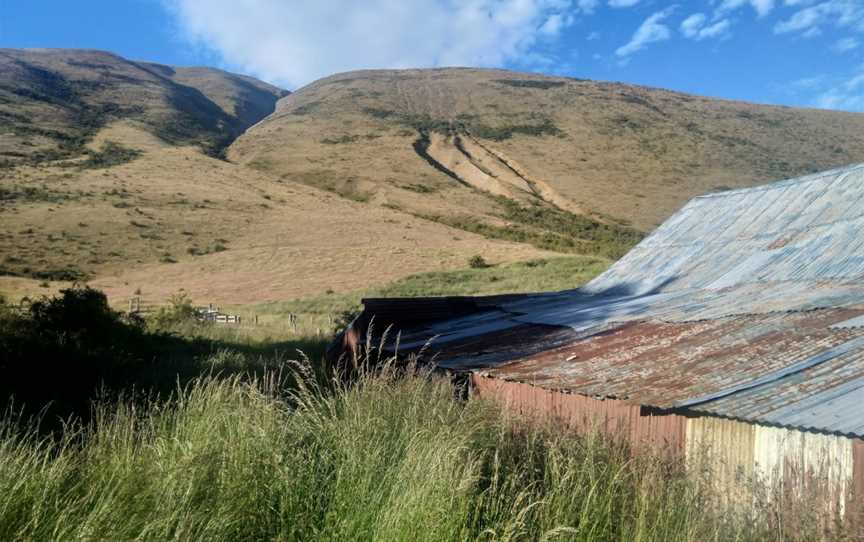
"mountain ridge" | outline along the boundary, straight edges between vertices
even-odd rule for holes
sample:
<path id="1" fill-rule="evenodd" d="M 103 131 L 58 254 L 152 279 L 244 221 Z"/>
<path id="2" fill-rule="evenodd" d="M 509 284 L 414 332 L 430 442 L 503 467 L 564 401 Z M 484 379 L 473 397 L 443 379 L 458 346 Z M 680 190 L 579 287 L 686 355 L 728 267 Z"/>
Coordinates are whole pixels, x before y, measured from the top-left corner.
<path id="1" fill-rule="evenodd" d="M 247 128 L 273 112 L 276 101 L 288 92 L 249 77 L 209 68 L 184 68 L 128 60 L 113 53 L 98 50 L 38 49 L 0 49 L 0 117 L 12 130 L 13 137 L 0 139 L 0 160 L 11 162 L 73 158 L 85 151 L 84 146 L 100 128 L 113 121 L 135 120 L 162 139 L 171 143 L 199 145 L 215 156 Z"/>

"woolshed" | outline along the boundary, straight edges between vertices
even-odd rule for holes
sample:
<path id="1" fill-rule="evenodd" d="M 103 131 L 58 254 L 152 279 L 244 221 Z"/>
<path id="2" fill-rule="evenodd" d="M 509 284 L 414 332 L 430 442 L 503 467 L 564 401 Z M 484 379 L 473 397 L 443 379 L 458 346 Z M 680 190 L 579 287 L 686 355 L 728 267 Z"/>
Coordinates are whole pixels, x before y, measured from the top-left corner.
<path id="1" fill-rule="evenodd" d="M 397 332 L 399 354 L 420 353 L 442 369 L 468 375 L 473 395 L 490 399 L 523 414 L 551 417 L 576 430 L 594 426 L 629 437 L 635 444 L 661 446 L 691 459 L 698 450 L 710 449 L 721 477 L 756 476 L 795 485 L 817 476 L 829 482 L 832 491 L 864 496 L 864 163 L 755 188 L 720 192 L 695 198 L 603 274 L 580 289 L 551 293 L 468 298 L 364 299 L 364 311 L 340 339 L 342 348 L 351 350 L 373 324 L 373 342 L 390 325 L 386 348 L 395 349 Z"/>

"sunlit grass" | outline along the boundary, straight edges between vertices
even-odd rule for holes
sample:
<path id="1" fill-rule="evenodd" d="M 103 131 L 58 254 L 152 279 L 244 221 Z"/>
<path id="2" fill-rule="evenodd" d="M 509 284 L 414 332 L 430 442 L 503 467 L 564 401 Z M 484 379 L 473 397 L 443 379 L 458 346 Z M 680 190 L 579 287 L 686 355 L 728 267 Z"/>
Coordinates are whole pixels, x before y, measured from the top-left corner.
<path id="1" fill-rule="evenodd" d="M 601 258 L 582 256 L 544 259 L 451 271 L 419 273 L 378 288 L 362 288 L 346 293 L 331 293 L 294 300 L 233 308 L 231 310 L 244 315 L 248 320 L 258 316 L 260 330 L 256 335 L 289 336 L 297 334 L 311 336 L 323 335 L 344 323 L 341 315 L 361 310 L 361 298 L 369 297 L 467 296 L 550 291 L 578 288 L 605 270 L 611 262 Z M 297 315 L 297 330 L 287 319 L 289 314 Z"/>
<path id="2" fill-rule="evenodd" d="M 650 454 L 633 457 L 624 446 L 597 436 L 580 437 L 542 424 L 526 424 L 481 401 L 457 401 L 449 381 L 423 373 L 413 374 L 387 369 L 377 374 L 365 373 L 351 386 L 307 378 L 299 389 L 274 373 L 254 380 L 203 378 L 178 391 L 172 400 L 146 403 L 129 401 L 100 405 L 89 426 L 68 428 L 64 436 L 51 440 L 18 429 L 13 416 L 0 429 L 0 540 L 614 540 L 677 541 L 795 539 L 794 533 L 780 532 L 767 512 L 755 522 L 711 505 L 713 501 L 674 461 Z M 281 374 L 307 371 L 297 364 L 283 363 Z"/>

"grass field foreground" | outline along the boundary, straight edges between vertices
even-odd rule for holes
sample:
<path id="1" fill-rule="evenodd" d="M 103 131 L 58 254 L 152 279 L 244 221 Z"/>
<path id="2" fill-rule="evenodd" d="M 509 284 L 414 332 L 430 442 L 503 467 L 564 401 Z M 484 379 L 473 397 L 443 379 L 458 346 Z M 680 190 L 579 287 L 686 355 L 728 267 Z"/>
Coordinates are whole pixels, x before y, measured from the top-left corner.
<path id="1" fill-rule="evenodd" d="M 275 374 L 255 380 L 202 378 L 177 391 L 172 400 L 144 405 L 127 401 L 100 404 L 90 425 L 68 428 L 64 436 L 53 440 L 17 428 L 16 419 L 7 417 L 0 431 L 0 540 L 610 540 L 673 541 L 807 539 L 814 533 L 786 532 L 768 510 L 756 509 L 749 518 L 711 505 L 713 499 L 673 463 L 654 456 L 632 457 L 625 448 L 599 438 L 577 436 L 507 418 L 488 403 L 456 401 L 449 381 L 426 374 L 402 375 L 388 369 L 376 375 L 367 372 L 353 385 L 325 389 L 312 385 L 288 394 Z"/>

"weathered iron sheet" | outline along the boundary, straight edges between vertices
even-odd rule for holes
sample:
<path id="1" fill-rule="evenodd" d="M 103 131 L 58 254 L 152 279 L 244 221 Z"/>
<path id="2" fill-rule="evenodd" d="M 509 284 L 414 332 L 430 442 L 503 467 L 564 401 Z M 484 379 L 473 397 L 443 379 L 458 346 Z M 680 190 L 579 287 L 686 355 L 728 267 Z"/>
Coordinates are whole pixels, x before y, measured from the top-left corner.
<path id="1" fill-rule="evenodd" d="M 732 191 L 695 198 L 605 273 L 589 284 L 583 291 L 594 293 L 625 291 L 631 294 L 688 289 L 720 289 L 742 283 L 856 279 L 864 276 L 864 179 L 864 166 L 859 165 L 756 188 Z"/>
<path id="2" fill-rule="evenodd" d="M 523 416 L 541 419 L 553 420 L 573 430 L 583 433 L 600 432 L 629 441 L 638 447 L 645 446 L 678 454 L 684 454 L 686 418 L 675 414 L 655 415 L 646 412 L 638 405 L 610 399 L 597 399 L 573 394 L 559 393 L 522 383 L 504 381 L 473 374 L 471 378 L 472 391 L 476 397 L 496 402 L 511 412 Z"/>
<path id="3" fill-rule="evenodd" d="M 582 434 L 598 432 L 627 441 L 637 449 L 649 447 L 656 451 L 666 451 L 683 458 L 694 473 L 711 472 L 709 482 L 729 502 L 747 503 L 754 498 L 753 489 L 758 487 L 783 488 L 796 494 L 819 498 L 811 502 L 811 506 L 825 506 L 824 512 L 844 512 L 848 509 L 857 510 L 862 504 L 855 497 L 864 485 L 864 442 L 839 436 L 797 431 L 784 428 L 770 427 L 713 417 L 686 417 L 680 414 L 657 412 L 624 401 L 592 398 L 574 394 L 554 392 L 522 382 L 509 382 L 473 373 L 470 379 L 475 397 L 496 402 L 510 413 L 533 419 L 552 420 L 564 427 Z"/>
<path id="4" fill-rule="evenodd" d="M 808 396 L 834 389 L 859 379 L 864 386 L 864 366 L 848 361 L 860 357 L 864 336 L 864 328 L 830 329 L 831 325 L 861 311 L 832 309 L 800 313 L 757 315 L 683 323 L 646 322 L 623 324 L 565 344 L 505 362 L 500 361 L 483 373 L 500 379 L 521 381 L 551 389 L 565 390 L 589 396 L 610 397 L 662 408 L 691 407 L 721 415 L 787 425 L 799 425 L 832 431 L 857 433 L 858 417 L 853 417 L 842 427 L 829 426 L 827 420 L 811 416 L 805 425 L 797 413 L 794 424 L 781 413 L 768 420 L 768 414 L 786 405 L 787 401 L 804 401 Z M 796 386 L 791 394 L 772 393 L 772 386 L 782 391 L 800 381 L 808 382 L 808 386 Z M 461 358 L 456 355 L 441 360 L 450 367 L 458 367 Z M 739 396 L 752 399 L 737 409 Z"/>

